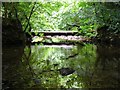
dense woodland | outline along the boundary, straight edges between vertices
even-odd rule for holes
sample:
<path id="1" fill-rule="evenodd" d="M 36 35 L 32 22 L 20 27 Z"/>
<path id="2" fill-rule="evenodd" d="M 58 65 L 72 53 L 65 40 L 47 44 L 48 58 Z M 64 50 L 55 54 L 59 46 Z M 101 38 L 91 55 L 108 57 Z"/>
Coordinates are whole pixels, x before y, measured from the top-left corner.
<path id="1" fill-rule="evenodd" d="M 2 12 L 2 60 L 2 86 L 4 90 L 10 89 L 13 90 L 22 90 L 30 88 L 34 90 L 39 88 L 41 90 L 45 89 L 50 90 L 62 88 L 62 89 L 67 88 L 84 88 L 88 89 L 97 88 L 120 88 L 120 67 L 119 69 L 120 61 L 120 2 L 81 2 L 78 0 L 44 0 L 46 1 L 41 0 L 41 2 L 3 2 L 1 10 Z M 71 31 L 78 32 L 74 35 L 68 36 L 57 36 L 64 39 L 64 42 L 68 43 L 67 39 L 76 39 L 70 43 L 75 43 L 74 45 L 72 44 L 54 45 L 53 41 L 59 42 L 54 35 L 52 39 L 44 35 L 46 34 L 36 32 L 35 35 L 39 35 L 39 40 L 43 40 L 43 37 L 48 38 L 45 42 L 52 42 L 53 46 L 51 45 L 45 45 L 44 42 L 37 44 L 32 42 L 35 37 L 32 33 L 36 31 L 55 31 L 59 32 L 64 31 Z"/>
<path id="2" fill-rule="evenodd" d="M 2 3 L 2 15 L 3 39 L 3 43 L 10 42 L 10 43 L 20 41 L 25 42 L 26 37 L 29 38 L 31 37 L 31 31 L 48 31 L 52 30 L 58 31 L 62 30 L 67 31 L 78 31 L 78 35 L 86 36 L 93 39 L 94 42 L 99 42 L 108 43 L 119 43 L 120 37 L 120 18 L 119 20 L 120 14 L 120 3 L 118 2 L 89 2 L 69 1 L 65 1 L 57 2 L 53 0 L 54 1 L 34 2 L 6 2 Z"/>

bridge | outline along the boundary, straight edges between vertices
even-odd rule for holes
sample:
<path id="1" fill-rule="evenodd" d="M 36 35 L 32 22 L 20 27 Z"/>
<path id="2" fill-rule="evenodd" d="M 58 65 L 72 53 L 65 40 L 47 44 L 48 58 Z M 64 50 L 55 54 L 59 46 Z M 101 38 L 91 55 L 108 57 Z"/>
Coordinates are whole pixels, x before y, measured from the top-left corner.
<path id="1" fill-rule="evenodd" d="M 38 44 L 42 42 L 44 44 L 54 45 L 52 44 L 56 45 L 63 45 L 64 44 L 68 45 L 84 42 L 85 42 L 89 39 L 84 38 L 86 37 L 80 36 L 76 36 L 78 33 L 78 31 L 39 31 L 35 32 L 31 32 L 31 34 L 33 38 L 32 44 Z M 48 40 L 47 42 L 45 41 Z M 58 38 L 58 42 L 57 40 Z"/>
<path id="2" fill-rule="evenodd" d="M 77 31 L 34 31 L 36 32 L 31 32 L 31 35 L 34 36 L 40 36 L 42 34 L 45 36 L 57 36 L 55 35 L 59 36 L 62 35 L 66 36 L 70 35 L 74 36 L 75 35 L 79 32 Z"/>

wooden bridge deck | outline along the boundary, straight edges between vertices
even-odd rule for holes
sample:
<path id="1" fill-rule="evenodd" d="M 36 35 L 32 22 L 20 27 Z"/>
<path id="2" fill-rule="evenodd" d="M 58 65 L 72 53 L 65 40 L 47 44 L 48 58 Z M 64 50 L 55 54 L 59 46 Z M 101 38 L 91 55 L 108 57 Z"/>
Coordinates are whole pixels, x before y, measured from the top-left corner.
<path id="1" fill-rule="evenodd" d="M 31 32 L 31 34 L 34 36 L 42 34 L 44 34 L 44 36 L 51 35 L 49 36 L 61 35 L 65 35 L 66 36 L 71 35 L 75 35 L 79 32 L 77 31 L 39 31 L 35 32 Z"/>

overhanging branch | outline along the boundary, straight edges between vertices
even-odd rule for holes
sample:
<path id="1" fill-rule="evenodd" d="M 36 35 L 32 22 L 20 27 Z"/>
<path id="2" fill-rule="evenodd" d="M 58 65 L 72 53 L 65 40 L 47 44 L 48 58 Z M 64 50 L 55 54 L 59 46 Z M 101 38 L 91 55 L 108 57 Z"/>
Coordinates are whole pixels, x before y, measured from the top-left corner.
<path id="1" fill-rule="evenodd" d="M 28 22 L 24 30 L 25 32 L 26 30 L 30 24 L 30 19 L 33 13 L 35 6 L 36 2 L 34 2 L 34 4 L 32 8 L 28 19 L 26 15 L 25 16 Z M 31 26 L 30 25 L 30 27 L 31 27 Z"/>

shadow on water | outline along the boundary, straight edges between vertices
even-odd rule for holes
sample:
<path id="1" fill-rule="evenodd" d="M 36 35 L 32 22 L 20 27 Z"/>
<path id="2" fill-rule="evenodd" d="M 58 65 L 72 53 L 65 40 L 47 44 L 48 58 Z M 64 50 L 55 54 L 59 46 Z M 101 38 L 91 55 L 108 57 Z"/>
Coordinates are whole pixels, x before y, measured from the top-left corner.
<path id="1" fill-rule="evenodd" d="M 3 47 L 3 76 L 3 81 L 2 83 L 3 89 L 8 89 L 12 88 L 12 89 L 16 88 L 21 90 L 20 88 L 26 89 L 29 88 L 118 88 L 120 85 L 120 76 L 119 78 L 120 70 L 120 66 L 119 68 L 120 62 L 120 47 L 114 46 L 98 45 L 88 44 L 87 44 L 84 46 L 79 45 L 69 46 L 64 45 L 58 46 L 53 45 L 49 46 L 41 45 L 37 46 L 37 45 L 32 46 L 20 47 Z"/>
<path id="2" fill-rule="evenodd" d="M 116 46 L 108 45 L 110 46 L 102 45 L 98 45 L 97 48 L 97 60 L 95 64 L 95 74 L 93 82 L 94 81 L 92 84 L 95 86 L 102 87 L 100 86 L 105 87 L 111 87 L 115 88 L 113 87 L 119 88 L 120 86 L 120 76 L 119 78 L 120 74 L 120 46 Z"/>

